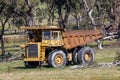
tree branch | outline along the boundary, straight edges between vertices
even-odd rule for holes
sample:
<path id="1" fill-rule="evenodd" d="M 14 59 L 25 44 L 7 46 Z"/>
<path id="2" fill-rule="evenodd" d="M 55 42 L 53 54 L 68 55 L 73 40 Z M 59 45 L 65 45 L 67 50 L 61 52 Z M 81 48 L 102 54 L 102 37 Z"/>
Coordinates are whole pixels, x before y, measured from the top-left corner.
<path id="1" fill-rule="evenodd" d="M 26 3 L 29 9 L 32 8 L 30 1 L 31 0 L 25 0 Z"/>
<path id="2" fill-rule="evenodd" d="M 96 25 L 94 18 L 92 16 L 93 9 L 91 9 L 88 14 L 90 19 L 91 19 L 91 21 L 94 27 L 94 29 L 96 29 L 95 25 Z"/>
<path id="3" fill-rule="evenodd" d="M 1 40 L 4 33 L 4 27 L 7 21 L 8 21 L 8 16 L 2 24 L 2 29 L 0 35 L 0 40 Z"/>
<path id="4" fill-rule="evenodd" d="M 88 13 L 90 9 L 89 8 L 87 4 L 86 0 L 83 0 L 85 9 Z"/>
<path id="5" fill-rule="evenodd" d="M 1 1 L 2 5 L 0 8 L 0 14 L 1 14 L 5 7 L 5 5 L 3 1 L 2 2 Z"/>
<path id="6" fill-rule="evenodd" d="M 85 9 L 92 23 L 94 27 L 94 29 L 96 29 L 95 25 L 96 25 L 94 18 L 92 16 L 93 9 L 90 9 L 86 1 L 87 0 L 83 0 Z"/>

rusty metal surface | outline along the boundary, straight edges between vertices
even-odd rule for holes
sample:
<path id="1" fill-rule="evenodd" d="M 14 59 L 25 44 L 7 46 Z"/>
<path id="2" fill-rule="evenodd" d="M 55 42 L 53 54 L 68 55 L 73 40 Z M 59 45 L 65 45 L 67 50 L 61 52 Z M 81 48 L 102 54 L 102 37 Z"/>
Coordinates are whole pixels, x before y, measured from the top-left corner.
<path id="1" fill-rule="evenodd" d="M 64 47 L 67 49 L 75 48 L 75 47 L 84 45 L 94 41 L 103 37 L 102 32 L 101 30 L 86 30 L 82 31 L 78 30 L 73 30 L 75 31 L 65 31 L 64 35 L 63 39 L 64 37 L 63 42 L 64 40 Z"/>

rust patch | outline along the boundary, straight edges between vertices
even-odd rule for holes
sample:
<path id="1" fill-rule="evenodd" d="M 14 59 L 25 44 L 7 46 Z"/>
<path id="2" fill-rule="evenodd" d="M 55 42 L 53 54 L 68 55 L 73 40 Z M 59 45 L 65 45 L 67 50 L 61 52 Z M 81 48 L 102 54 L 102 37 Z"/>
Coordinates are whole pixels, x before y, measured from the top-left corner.
<path id="1" fill-rule="evenodd" d="M 75 48 L 75 47 L 87 44 L 88 43 L 92 42 L 103 37 L 102 32 L 101 30 L 83 30 L 85 31 L 78 30 L 73 30 L 75 31 L 70 30 L 72 31 L 68 30 L 66 31 L 65 32 L 63 37 L 64 39 L 64 45 L 65 43 L 64 47 L 67 49 Z"/>

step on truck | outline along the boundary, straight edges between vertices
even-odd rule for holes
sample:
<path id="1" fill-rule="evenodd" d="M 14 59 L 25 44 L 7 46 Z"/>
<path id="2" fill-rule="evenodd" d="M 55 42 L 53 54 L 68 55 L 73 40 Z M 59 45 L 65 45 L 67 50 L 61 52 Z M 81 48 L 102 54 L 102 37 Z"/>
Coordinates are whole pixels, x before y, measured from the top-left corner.
<path id="1" fill-rule="evenodd" d="M 22 45 L 21 44 L 21 48 L 25 48 L 24 57 L 24 61 L 25 67 L 33 67 L 40 66 L 44 63 L 48 63 L 49 66 L 55 68 L 63 68 L 67 64 L 71 62 L 73 64 L 77 64 L 90 63 L 94 61 L 94 52 L 92 48 L 86 46 L 86 44 L 87 44 L 94 41 L 102 38 L 103 37 L 102 32 L 102 31 L 97 29 L 95 30 L 64 30 L 56 26 L 38 26 L 36 27 L 23 27 L 24 30 L 27 31 L 28 35 L 28 40 L 26 44 Z"/>

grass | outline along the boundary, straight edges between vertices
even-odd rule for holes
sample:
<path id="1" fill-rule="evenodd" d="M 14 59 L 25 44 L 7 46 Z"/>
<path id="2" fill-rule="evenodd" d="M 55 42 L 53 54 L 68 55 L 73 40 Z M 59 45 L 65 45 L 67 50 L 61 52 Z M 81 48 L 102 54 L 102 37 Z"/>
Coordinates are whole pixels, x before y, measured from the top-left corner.
<path id="1" fill-rule="evenodd" d="M 95 50 L 95 61 L 98 62 L 114 62 L 115 56 L 116 58 L 116 52 L 120 49 L 118 48 L 112 48 L 114 49 L 110 48 L 105 48 L 102 50 L 95 49 L 94 52 Z"/>
<path id="2" fill-rule="evenodd" d="M 120 67 L 116 66 L 110 67 L 92 67 L 76 69 L 73 69 L 69 68 L 73 65 L 67 66 L 65 68 L 61 69 L 48 68 L 48 66 L 46 66 L 46 65 L 40 68 L 38 68 L 26 69 L 24 66 L 23 61 L 12 61 L 14 62 L 10 62 L 0 63 L 0 80 L 119 80 L 120 78 Z M 113 62 L 116 56 L 116 52 L 120 49 L 117 47 L 115 47 L 111 48 L 107 47 L 102 50 L 100 50 L 96 48 L 94 48 L 95 54 L 95 62 L 97 63 L 101 62 L 99 63 L 106 62 Z"/>
<path id="3" fill-rule="evenodd" d="M 0 73 L 0 80 L 119 80 L 120 78 L 120 67 L 111 67 L 107 68 L 109 67 L 99 68 L 101 67 L 97 68 L 98 67 L 92 68 L 88 68 L 76 69 L 72 69 L 69 67 L 68 67 L 61 69 L 45 68 L 30 69 L 26 69 L 23 67 L 13 67 L 8 69 L 9 71 L 2 73 Z"/>

